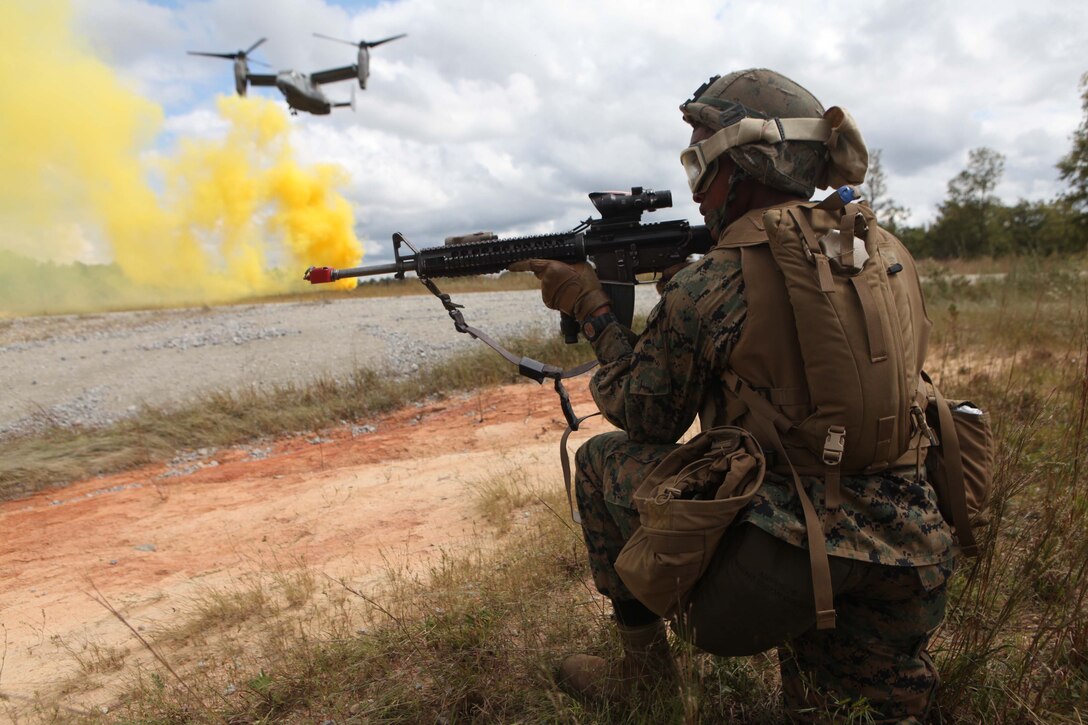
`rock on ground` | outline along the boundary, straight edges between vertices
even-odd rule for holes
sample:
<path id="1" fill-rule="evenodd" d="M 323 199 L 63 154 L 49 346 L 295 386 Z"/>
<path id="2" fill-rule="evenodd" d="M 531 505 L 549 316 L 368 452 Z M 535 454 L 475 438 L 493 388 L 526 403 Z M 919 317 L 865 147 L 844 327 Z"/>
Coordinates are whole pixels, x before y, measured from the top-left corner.
<path id="1" fill-rule="evenodd" d="M 222 307 L 19 318 L 0 321 L 0 435 L 27 431 L 50 425 L 103 425 L 136 412 L 140 405 L 165 406 L 181 404 L 201 393 L 289 383 L 304 383 L 316 378 L 345 376 L 360 366 L 404 374 L 481 343 L 456 332 L 440 302 L 428 294 L 397 297 L 338 299 L 316 297 L 312 300 Z M 544 307 L 536 290 L 457 294 L 468 323 L 499 339 L 538 330 L 558 330 L 558 314 Z M 647 313 L 658 298 L 651 284 L 637 287 L 637 311 Z"/>

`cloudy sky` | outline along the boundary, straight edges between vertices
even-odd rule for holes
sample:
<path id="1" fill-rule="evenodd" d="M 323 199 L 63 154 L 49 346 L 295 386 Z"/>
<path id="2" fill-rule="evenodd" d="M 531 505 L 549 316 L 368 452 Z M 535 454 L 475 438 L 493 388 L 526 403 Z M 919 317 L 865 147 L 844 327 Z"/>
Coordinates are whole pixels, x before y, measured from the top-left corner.
<path id="1" fill-rule="evenodd" d="M 230 62 L 187 56 L 185 50 L 230 52 L 269 37 L 254 56 L 279 69 L 315 70 L 353 63 L 353 49 L 312 37 L 313 31 L 350 39 L 376 39 L 403 32 L 409 36 L 373 51 L 369 87 L 357 96 L 357 110 L 292 118 L 295 146 L 305 160 L 336 162 L 351 174 L 346 193 L 356 209 L 358 235 L 367 242 L 367 262 L 385 261 L 394 230 L 428 246 L 446 235 L 487 228 L 505 234 L 563 230 L 590 214 L 587 191 L 642 186 L 673 189 L 677 207 L 661 218 L 696 217 L 677 158 L 689 135 L 676 107 L 710 75 L 758 65 L 778 70 L 810 89 L 826 106 L 840 105 L 852 112 L 871 148 L 882 148 L 890 195 L 911 209 L 911 222 L 932 221 L 949 179 L 964 167 L 969 148 L 989 145 L 1007 157 L 1005 177 L 997 192 L 1006 201 L 1050 198 L 1062 189 L 1054 165 L 1070 148 L 1070 136 L 1082 118 L 1077 81 L 1088 68 L 1088 17 L 1083 0 L 975 1 L 780 2 L 504 0 L 396 0 L 388 3 L 311 0 L 74 0 L 78 34 L 132 86 L 164 107 L 166 122 L 160 148 L 182 136 L 215 134 L 220 129 L 214 95 L 233 91 Z M 352 82 L 325 86 L 334 101 L 350 98 Z M 279 99 L 274 87 L 250 92 Z"/>

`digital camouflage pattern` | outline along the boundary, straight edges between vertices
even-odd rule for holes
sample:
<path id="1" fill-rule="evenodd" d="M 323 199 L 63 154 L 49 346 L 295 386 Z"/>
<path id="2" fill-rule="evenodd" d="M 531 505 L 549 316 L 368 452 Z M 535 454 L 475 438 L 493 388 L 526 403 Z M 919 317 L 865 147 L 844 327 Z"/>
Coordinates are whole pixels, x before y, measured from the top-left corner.
<path id="1" fill-rule="evenodd" d="M 766 118 L 821 118 L 825 110 L 818 100 L 800 85 L 776 72 L 765 69 L 749 69 L 718 77 L 699 89 L 693 98 L 679 107 L 686 121 L 694 125 L 702 125 L 716 130 L 735 123 L 743 117 Z M 827 163 L 827 149 L 823 143 L 810 141 L 789 141 L 776 144 L 746 144 L 726 151 L 736 164 L 761 183 L 807 198 L 812 195 Z"/>
<path id="2" fill-rule="evenodd" d="M 717 411 L 725 409 L 720 377 L 745 323 L 744 284 L 737 251 L 719 248 L 676 274 L 663 290 L 662 299 L 650 314 L 645 332 L 636 339 L 617 324 L 606 328 L 594 344 L 601 366 L 590 384 L 593 396 L 604 417 L 638 444 L 673 444 L 686 432 L 697 415 L 712 401 Z M 947 561 L 953 554 L 953 537 L 937 506 L 936 495 L 930 485 L 882 474 L 842 479 L 843 504 L 830 512 L 823 505 L 823 479 L 814 476 L 803 479 L 823 522 L 828 555 L 895 566 L 916 566 Z M 775 537 L 799 546 L 806 546 L 803 514 L 789 478 L 768 472 L 761 490 L 737 520 L 751 522 Z M 637 485 L 643 471 L 633 470 L 629 484 Z M 704 421 L 709 427 L 722 421 Z"/>
<path id="3" fill-rule="evenodd" d="M 937 572 L 931 565 L 949 566 L 953 558 L 951 531 L 937 511 L 937 522 L 929 523 L 925 512 L 936 511 L 935 495 L 931 487 L 887 474 L 876 474 L 866 477 L 843 477 L 844 502 L 837 512 L 828 512 L 822 504 L 823 481 L 816 477 L 801 477 L 825 525 L 826 548 L 830 556 L 896 567 L 918 568 L 923 579 Z M 621 431 L 594 436 L 580 447 L 576 455 L 576 489 L 591 570 L 599 591 L 610 598 L 624 600 L 635 599 L 615 572 L 614 562 L 640 520 L 633 496 L 648 472 L 677 446 L 670 444 L 633 442 Z M 801 548 L 807 548 L 803 514 L 789 478 L 769 472 L 752 502 L 737 516 L 736 523 L 750 522 L 774 537 Z M 909 508 L 917 504 L 918 515 Z"/>
<path id="4" fill-rule="evenodd" d="M 821 632 L 812 627 L 778 647 L 786 706 L 793 711 L 837 712 L 846 720 L 852 708 L 866 709 L 874 722 L 922 722 L 936 688 L 937 674 L 924 650 L 934 630 L 943 620 L 947 594 L 945 585 L 953 564 L 950 558 L 929 566 L 902 566 L 874 564 L 861 559 L 833 559 L 836 571 L 846 570 L 836 591 L 837 628 Z M 578 504 L 594 582 L 601 593 L 618 602 L 635 599 L 614 570 L 615 560 L 640 521 L 633 496 L 647 470 L 673 450 L 675 445 L 631 442 L 623 431 L 597 435 L 580 447 L 576 455 Z M 797 618 L 813 618 L 810 603 L 797 604 Z M 789 591 L 797 582 L 781 581 L 775 591 Z M 895 482 L 891 477 L 875 477 L 885 489 Z M 800 555 L 800 572 L 808 569 L 807 555 Z M 775 507 L 768 499 L 750 508 Z M 738 597 L 755 597 L 758 593 L 737 592 Z M 771 487 L 788 491 L 784 480 Z M 804 528 L 800 512 L 793 515 L 798 525 Z M 849 478 L 850 485 L 864 479 Z M 777 572 L 764 572 L 772 580 Z M 795 578 L 796 571 L 781 575 Z M 746 519 L 759 525 L 755 516 Z"/>
<path id="5" fill-rule="evenodd" d="M 600 366 L 591 383 L 591 392 L 604 417 L 617 427 L 626 431 L 633 442 L 674 443 L 687 431 L 707 396 L 720 395 L 719 371 L 725 368 L 730 353 L 740 336 L 746 316 L 741 269 L 736 250 L 714 249 L 699 261 L 677 272 L 662 290 L 662 299 L 649 315 L 645 332 L 636 338 L 617 324 L 607 327 L 593 344 Z"/>
<path id="6" fill-rule="evenodd" d="M 575 456 L 577 505 L 583 521 L 583 535 L 586 543 L 591 572 L 597 589 L 612 600 L 629 601 L 636 598 L 615 571 L 615 563 L 624 545 L 639 526 L 639 515 L 634 500 L 634 495 L 647 471 L 674 449 L 674 444 L 631 443 L 623 432 L 612 432 L 593 437 L 580 447 Z"/>
<path id="7" fill-rule="evenodd" d="M 778 648 L 785 706 L 791 711 L 830 714 L 831 722 L 924 723 L 932 706 L 939 678 L 926 649 L 934 630 L 943 622 L 947 597 L 946 581 L 953 569 L 945 564 L 918 569 L 859 564 L 858 578 L 835 597 L 839 621 L 835 630 L 809 630 Z"/>
<path id="8" fill-rule="evenodd" d="M 701 411 L 725 409 L 720 375 L 746 323 L 744 284 L 737 250 L 719 248 L 677 273 L 662 291 L 662 299 L 649 316 L 646 329 L 639 337 L 615 323 L 606 328 L 593 344 L 601 365 L 590 386 L 602 415 L 622 431 L 596 436 L 585 443 L 576 454 L 576 489 L 593 578 L 600 592 L 617 601 L 634 599 L 614 570 L 615 559 L 639 521 L 633 497 L 645 474 L 672 449 Z M 873 701 L 927 702 L 937 677 L 922 655 L 930 632 L 942 620 L 946 596 L 944 583 L 954 559 L 954 540 L 938 509 L 935 494 L 928 484 L 885 474 L 842 478 L 843 504 L 830 512 L 823 504 L 823 480 L 815 476 L 803 478 L 825 530 L 826 552 L 874 573 L 865 588 L 876 595 L 853 599 L 837 591 L 838 628 L 825 633 L 814 630 L 790 641 L 792 655 L 784 658 L 787 701 L 798 704 L 806 691 L 797 673 L 813 678 L 820 691 L 868 697 Z M 761 490 L 738 517 L 736 525 L 747 521 L 779 540 L 801 548 L 807 547 L 803 512 L 788 478 L 768 472 Z M 879 603 L 883 590 L 889 603 Z"/>

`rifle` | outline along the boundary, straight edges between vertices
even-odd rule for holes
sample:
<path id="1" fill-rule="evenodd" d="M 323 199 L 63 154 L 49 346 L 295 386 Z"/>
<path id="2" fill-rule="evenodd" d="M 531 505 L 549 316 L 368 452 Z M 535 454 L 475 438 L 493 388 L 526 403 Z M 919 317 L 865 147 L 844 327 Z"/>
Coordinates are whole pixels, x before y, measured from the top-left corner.
<path id="1" fill-rule="evenodd" d="M 393 235 L 394 263 L 341 269 L 310 266 L 303 277 L 312 284 L 328 283 L 339 279 L 392 274 L 401 280 L 409 270 L 442 301 L 457 329 L 483 341 L 519 367 L 520 373 L 542 383 L 544 378 L 553 378 L 569 424 L 576 430 L 578 424 L 560 380 L 587 371 L 594 363 L 567 371 L 507 352 L 483 332 L 466 324 L 458 306 L 436 287 L 431 278 L 452 277 L 502 272 L 514 262 L 536 258 L 567 262 L 592 261 L 619 321 L 630 328 L 634 310 L 634 288 L 640 274 L 660 273 L 687 260 L 690 255 L 706 253 L 714 243 L 706 226 L 691 226 L 685 219 L 642 224 L 642 213 L 672 206 L 671 192 L 632 187 L 631 192 L 593 192 L 588 195 L 601 217 L 587 219 L 569 231 L 551 234 L 504 238 L 485 232 L 447 238 L 442 246 L 418 249 L 399 231 Z M 563 314 L 560 327 L 567 344 L 578 342 L 579 322 Z M 402 245 L 411 251 L 402 253 Z"/>

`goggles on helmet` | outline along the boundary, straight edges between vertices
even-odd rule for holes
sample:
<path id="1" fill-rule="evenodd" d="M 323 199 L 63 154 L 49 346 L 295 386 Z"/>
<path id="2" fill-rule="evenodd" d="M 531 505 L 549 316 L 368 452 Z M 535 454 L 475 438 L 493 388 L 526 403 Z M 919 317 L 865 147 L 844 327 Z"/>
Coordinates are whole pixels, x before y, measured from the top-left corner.
<path id="1" fill-rule="evenodd" d="M 702 142 L 687 147 L 681 153 L 680 159 L 686 173 L 689 186 L 692 193 L 704 193 L 716 176 L 718 169 L 717 156 L 707 159 Z"/>
<path id="2" fill-rule="evenodd" d="M 685 169 L 691 193 L 704 193 L 716 176 L 718 164 L 717 159 L 728 150 L 737 146 L 753 143 L 763 143 L 774 144 L 789 140 L 820 141 L 826 143 L 832 130 L 832 125 L 828 120 L 813 118 L 762 119 L 745 117 L 717 131 L 710 137 L 688 147 L 681 152 L 680 160 Z"/>

